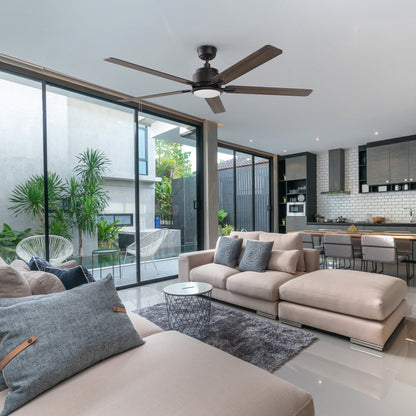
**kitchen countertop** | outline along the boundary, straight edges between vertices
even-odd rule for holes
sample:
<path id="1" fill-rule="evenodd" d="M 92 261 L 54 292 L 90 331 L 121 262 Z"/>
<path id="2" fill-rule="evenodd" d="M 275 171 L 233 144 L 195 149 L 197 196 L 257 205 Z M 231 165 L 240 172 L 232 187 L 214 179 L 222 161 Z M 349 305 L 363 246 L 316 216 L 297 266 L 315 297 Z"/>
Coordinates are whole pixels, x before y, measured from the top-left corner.
<path id="1" fill-rule="evenodd" d="M 416 222 L 405 222 L 395 223 L 385 222 L 381 223 L 363 222 L 346 222 L 342 223 L 332 222 L 307 222 L 308 225 L 330 226 L 347 226 L 351 225 L 362 226 L 415 226 L 416 228 Z"/>

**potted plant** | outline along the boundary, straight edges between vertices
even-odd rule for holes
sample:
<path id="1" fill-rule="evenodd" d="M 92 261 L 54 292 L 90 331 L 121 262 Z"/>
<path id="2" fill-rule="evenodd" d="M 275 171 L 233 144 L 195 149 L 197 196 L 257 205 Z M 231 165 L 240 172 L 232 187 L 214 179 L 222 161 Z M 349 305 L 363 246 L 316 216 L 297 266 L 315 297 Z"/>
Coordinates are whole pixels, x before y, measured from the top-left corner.
<path id="1" fill-rule="evenodd" d="M 282 218 L 282 225 L 285 226 L 286 224 L 286 218 Z"/>
<path id="2" fill-rule="evenodd" d="M 283 203 L 286 203 L 287 201 L 287 197 L 285 196 L 283 196 Z"/>

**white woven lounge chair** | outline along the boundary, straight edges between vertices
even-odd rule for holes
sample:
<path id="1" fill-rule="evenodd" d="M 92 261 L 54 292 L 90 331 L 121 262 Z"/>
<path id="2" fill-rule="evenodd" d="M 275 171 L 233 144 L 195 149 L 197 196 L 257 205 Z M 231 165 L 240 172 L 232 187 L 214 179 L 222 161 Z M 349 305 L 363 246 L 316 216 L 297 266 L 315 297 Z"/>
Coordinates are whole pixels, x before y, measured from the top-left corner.
<path id="1" fill-rule="evenodd" d="M 45 259 L 46 257 L 45 235 L 37 235 L 35 236 L 28 237 L 19 242 L 16 247 L 16 253 L 20 258 L 26 262 L 29 262 L 30 258 L 34 256 Z M 63 237 L 54 235 L 49 235 L 49 262 L 53 265 L 57 265 L 62 263 L 69 258 L 73 254 L 74 248 L 70 241 Z"/>
<path id="2" fill-rule="evenodd" d="M 153 256 L 162 244 L 168 233 L 168 229 L 158 229 L 140 237 L 140 259 L 148 258 Z M 126 248 L 126 252 L 124 260 L 125 261 L 128 254 L 136 256 L 136 240 Z M 157 274 L 160 274 L 154 261 L 152 263 L 156 270 Z"/>

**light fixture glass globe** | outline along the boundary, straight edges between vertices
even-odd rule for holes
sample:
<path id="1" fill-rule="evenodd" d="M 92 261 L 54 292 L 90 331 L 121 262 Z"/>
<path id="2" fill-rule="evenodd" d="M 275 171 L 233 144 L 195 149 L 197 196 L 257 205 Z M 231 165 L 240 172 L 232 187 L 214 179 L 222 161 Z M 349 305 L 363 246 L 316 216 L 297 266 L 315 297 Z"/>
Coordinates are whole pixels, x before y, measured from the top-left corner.
<path id="1" fill-rule="evenodd" d="M 219 90 L 211 88 L 207 87 L 209 88 L 203 88 L 195 90 L 193 92 L 194 95 L 201 98 L 211 98 L 218 97 L 221 93 Z"/>

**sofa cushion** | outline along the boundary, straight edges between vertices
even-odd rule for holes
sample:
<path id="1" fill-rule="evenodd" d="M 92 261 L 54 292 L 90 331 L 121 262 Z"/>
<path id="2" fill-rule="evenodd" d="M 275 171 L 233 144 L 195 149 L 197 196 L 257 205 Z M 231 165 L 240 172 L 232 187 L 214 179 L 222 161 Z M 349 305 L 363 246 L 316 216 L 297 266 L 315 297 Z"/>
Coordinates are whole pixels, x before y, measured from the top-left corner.
<path id="1" fill-rule="evenodd" d="M 297 270 L 300 271 L 305 271 L 305 262 L 303 252 L 302 239 L 300 233 L 291 233 L 287 234 L 271 233 L 261 232 L 259 237 L 260 241 L 274 241 L 273 249 L 280 250 L 300 250 L 299 261 L 298 259 Z"/>
<path id="2" fill-rule="evenodd" d="M 216 250 L 214 258 L 214 263 L 224 265 L 230 267 L 235 267 L 240 254 L 243 240 L 242 238 L 221 237 Z"/>
<path id="3" fill-rule="evenodd" d="M 299 304 L 349 315 L 380 321 L 388 317 L 407 296 L 407 287 L 405 281 L 391 276 L 348 270 L 332 270 L 328 269 L 308 273 L 286 283 L 280 287 L 279 293 L 280 299 Z"/>
<path id="4" fill-rule="evenodd" d="M 0 265 L 0 298 L 15 298 L 29 296 L 32 294 L 30 287 L 24 276 L 16 269 L 10 266 L 6 265 Z"/>
<path id="5" fill-rule="evenodd" d="M 273 302 L 279 300 L 279 287 L 289 280 L 295 277 L 289 273 L 267 270 L 263 273 L 253 272 L 241 272 L 228 278 L 226 281 L 226 289 L 230 292 L 255 298 Z"/>
<path id="6" fill-rule="evenodd" d="M 230 233 L 230 237 L 233 238 L 243 238 L 243 246 L 245 246 L 248 239 L 249 240 L 259 240 L 259 237 L 261 233 L 260 231 L 245 232 L 239 231 L 233 231 Z"/>
<path id="7" fill-rule="evenodd" d="M 65 291 L 65 287 L 59 278 L 54 275 L 54 274 L 42 271 L 24 271 L 22 273 L 28 282 L 31 289 L 32 295 L 39 295 L 55 293 Z"/>
<path id="8" fill-rule="evenodd" d="M 54 267 L 51 263 L 44 259 L 34 256 L 32 256 L 29 261 L 28 264 L 30 270 L 35 271 L 45 271 L 45 269 L 49 267 Z"/>
<path id="9" fill-rule="evenodd" d="M 14 259 L 9 265 L 19 270 L 20 271 L 30 271 L 30 269 L 28 265 L 25 261 L 18 259 Z"/>
<path id="10" fill-rule="evenodd" d="M 314 416 L 313 400 L 310 394 L 278 377 L 211 346 L 175 331 L 166 331 L 148 337 L 144 345 L 101 362 L 53 388 L 24 406 L 15 416 L 53 415 L 66 416 L 107 416 L 137 414 L 152 416 L 205 416 L 212 415 L 243 416 L 264 415 L 295 416 Z M 0 407 L 4 396 L 0 392 Z"/>
<path id="11" fill-rule="evenodd" d="M 3 367 L 3 376 L 10 390 L 6 398 L 2 416 L 7 415 L 49 388 L 100 361 L 144 343 L 134 328 L 127 314 L 114 310 L 113 307 L 124 308 L 115 288 L 112 278 L 107 278 L 102 281 L 57 294 L 45 296 L 37 300 L 20 303 L 7 307 L 1 308 L 0 319 L 0 326 L 4 335 L 0 342 L 0 357 L 5 357 L 18 346 L 26 342 L 28 346 Z"/>
<path id="12" fill-rule="evenodd" d="M 222 265 L 213 263 L 208 264 L 204 265 L 194 268 L 190 271 L 190 280 L 197 282 L 203 282 L 211 284 L 214 287 L 222 289 L 226 289 L 226 282 L 229 277 L 239 272 L 237 269 Z"/>
<path id="13" fill-rule="evenodd" d="M 271 253 L 270 258 L 267 265 L 267 270 L 272 270 L 281 271 L 293 274 L 296 273 L 297 265 L 300 254 L 300 250 L 272 250 Z"/>
<path id="14" fill-rule="evenodd" d="M 269 260 L 273 244 L 273 242 L 264 242 L 249 240 L 245 248 L 244 253 L 240 262 L 239 263 L 239 270 L 243 272 L 245 271 L 264 272 L 265 269 Z"/>
<path id="15" fill-rule="evenodd" d="M 73 268 L 68 269 L 55 267 L 45 267 L 43 271 L 53 274 L 59 278 L 67 290 L 72 289 L 83 284 L 95 282 L 95 281 L 91 273 L 83 266 L 80 265 Z"/>

